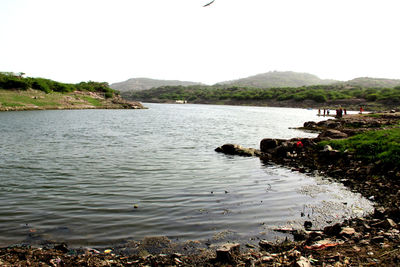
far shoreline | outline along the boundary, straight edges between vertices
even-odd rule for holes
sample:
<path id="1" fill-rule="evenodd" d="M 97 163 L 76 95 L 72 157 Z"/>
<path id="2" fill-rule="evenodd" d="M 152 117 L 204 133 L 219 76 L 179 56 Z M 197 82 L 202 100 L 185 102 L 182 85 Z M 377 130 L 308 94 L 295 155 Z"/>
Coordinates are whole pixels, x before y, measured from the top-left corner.
<path id="1" fill-rule="evenodd" d="M 288 108 L 312 109 L 321 110 L 330 108 L 331 112 L 339 108 L 346 109 L 349 111 L 359 111 L 361 106 L 366 112 L 381 112 L 387 110 L 397 109 L 399 107 L 395 105 L 391 106 L 382 105 L 372 102 L 368 102 L 360 99 L 359 101 L 333 101 L 322 103 L 318 103 L 314 101 L 310 100 L 306 100 L 301 102 L 293 101 L 198 101 L 183 103 L 177 103 L 176 101 L 170 100 L 140 99 L 139 101 L 143 103 L 162 104 L 175 104 L 179 105 L 192 104 L 230 106 L 244 106 L 265 107 Z"/>

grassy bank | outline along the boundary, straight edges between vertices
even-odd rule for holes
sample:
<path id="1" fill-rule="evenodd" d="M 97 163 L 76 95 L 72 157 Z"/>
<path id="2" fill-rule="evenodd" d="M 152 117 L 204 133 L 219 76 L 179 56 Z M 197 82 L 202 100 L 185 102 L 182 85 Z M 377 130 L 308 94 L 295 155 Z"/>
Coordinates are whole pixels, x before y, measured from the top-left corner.
<path id="1" fill-rule="evenodd" d="M 95 92 L 83 91 L 77 91 L 64 93 L 56 92 L 46 93 L 42 91 L 30 89 L 22 90 L 10 90 L 0 89 L 0 111 L 29 110 L 65 109 L 88 109 L 103 108 L 108 109 L 127 108 L 123 103 L 124 101 L 117 96 L 110 98 L 105 98 L 103 94 Z"/>
<path id="2" fill-rule="evenodd" d="M 400 128 L 393 128 L 393 129 L 370 131 L 356 135 L 347 139 L 341 139 L 321 142 L 321 146 L 327 145 L 331 145 L 333 148 L 343 152 L 347 150 L 355 155 L 356 158 L 367 162 L 376 163 L 381 163 L 387 166 L 397 166 L 400 161 Z"/>
<path id="3" fill-rule="evenodd" d="M 120 97 L 119 92 L 110 88 L 107 82 L 82 82 L 75 84 L 68 84 L 42 78 L 24 77 L 23 73 L 0 72 L 0 111 L 25 110 L 48 109 L 79 109 L 102 108 L 110 109 L 127 108 L 139 109 L 143 107 L 139 102 L 131 102 L 124 100 Z"/>

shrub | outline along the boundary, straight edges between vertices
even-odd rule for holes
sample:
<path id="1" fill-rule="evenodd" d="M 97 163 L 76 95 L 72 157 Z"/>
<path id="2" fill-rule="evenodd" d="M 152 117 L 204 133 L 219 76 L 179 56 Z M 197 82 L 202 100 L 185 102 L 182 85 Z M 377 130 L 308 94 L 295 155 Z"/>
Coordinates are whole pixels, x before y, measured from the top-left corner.
<path id="1" fill-rule="evenodd" d="M 46 92 L 46 93 L 50 93 L 52 91 L 51 89 L 48 81 L 44 79 L 38 78 L 32 80 L 32 86 L 31 84 L 32 89 L 40 90 Z"/>
<path id="2" fill-rule="evenodd" d="M 113 93 L 108 91 L 109 92 L 105 92 L 105 95 L 104 95 L 106 99 L 111 98 L 113 97 Z"/>
<path id="3" fill-rule="evenodd" d="M 311 98 L 313 100 L 316 102 L 321 103 L 328 101 L 327 100 L 326 96 L 321 94 L 315 94 L 317 95 L 312 95 Z"/>
<path id="4" fill-rule="evenodd" d="M 374 93 L 376 94 L 370 94 L 366 96 L 366 100 L 371 101 L 376 101 L 378 97 L 378 94 Z"/>
<path id="5" fill-rule="evenodd" d="M 30 86 L 29 80 L 25 79 L 26 78 L 17 77 L 12 75 L 8 75 L 2 74 L 0 80 L 0 88 L 7 89 L 14 89 L 27 90 Z"/>

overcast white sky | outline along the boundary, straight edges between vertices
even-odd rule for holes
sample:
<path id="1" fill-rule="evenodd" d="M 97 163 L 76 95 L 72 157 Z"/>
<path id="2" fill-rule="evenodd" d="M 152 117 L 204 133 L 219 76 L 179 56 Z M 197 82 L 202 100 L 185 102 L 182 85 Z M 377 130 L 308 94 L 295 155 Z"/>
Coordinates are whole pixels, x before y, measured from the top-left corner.
<path id="1" fill-rule="evenodd" d="M 361 76 L 395 78 L 400 79 L 400 0 L 217 0 L 209 7 L 201 7 L 212 0 L 0 0 L 0 71 L 26 72 L 27 76 L 48 78 L 63 82 L 98 81 L 117 82 L 137 77 L 186 80 L 212 84 L 217 82 L 245 77 L 274 70 L 308 72 L 323 78 L 346 80 Z"/>

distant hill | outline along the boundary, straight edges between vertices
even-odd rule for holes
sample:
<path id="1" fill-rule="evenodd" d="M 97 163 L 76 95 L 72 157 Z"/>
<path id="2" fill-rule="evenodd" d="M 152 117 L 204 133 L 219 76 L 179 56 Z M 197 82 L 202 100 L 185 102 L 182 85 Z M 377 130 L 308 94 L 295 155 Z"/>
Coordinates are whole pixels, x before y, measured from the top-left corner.
<path id="1" fill-rule="evenodd" d="M 321 79 L 315 75 L 307 73 L 301 73 L 288 71 L 284 72 L 274 71 L 270 72 L 259 74 L 245 78 L 234 80 L 229 81 L 221 82 L 215 85 L 222 85 L 252 87 L 260 88 L 287 87 L 297 87 L 313 85 L 326 85 L 340 82 L 336 80 L 327 80 Z"/>
<path id="2" fill-rule="evenodd" d="M 400 79 L 396 79 L 376 78 L 364 77 L 360 77 L 341 83 L 343 84 L 351 86 L 357 86 L 365 88 L 393 88 L 397 86 L 400 86 Z"/>
<path id="3" fill-rule="evenodd" d="M 400 79 L 393 79 L 375 78 L 363 77 L 357 78 L 347 81 L 341 81 L 330 79 L 321 79 L 315 75 L 307 73 L 303 73 L 288 71 L 283 72 L 279 71 L 273 71 L 235 80 L 220 82 L 212 87 L 223 88 L 235 86 L 243 87 L 266 88 L 271 88 L 288 87 L 295 88 L 304 86 L 321 85 L 337 85 L 353 87 L 372 88 L 393 88 L 400 85 Z M 153 88 L 157 88 L 167 86 L 192 86 L 194 85 L 207 86 L 204 84 L 196 82 L 173 80 L 164 80 L 145 78 L 133 78 L 122 82 L 114 83 L 110 85 L 111 88 L 123 92 L 129 92 L 147 90 Z"/>
<path id="4" fill-rule="evenodd" d="M 110 85 L 111 88 L 122 92 L 129 91 L 134 91 L 147 90 L 153 88 L 164 86 L 177 86 L 202 85 L 201 83 L 191 82 L 187 81 L 171 80 L 162 80 L 146 78 L 132 78 L 122 82 L 114 83 Z"/>

